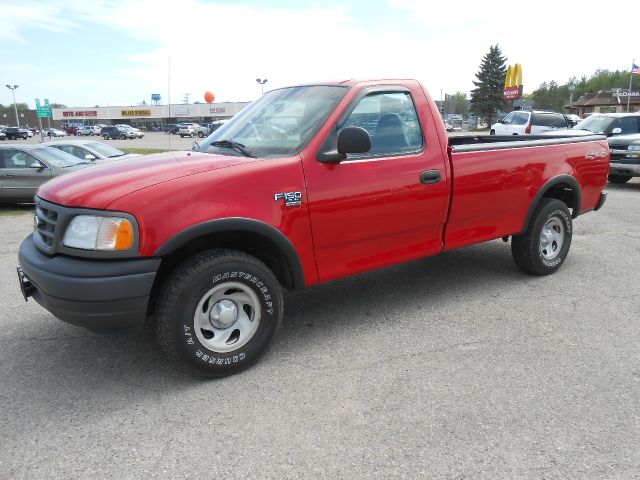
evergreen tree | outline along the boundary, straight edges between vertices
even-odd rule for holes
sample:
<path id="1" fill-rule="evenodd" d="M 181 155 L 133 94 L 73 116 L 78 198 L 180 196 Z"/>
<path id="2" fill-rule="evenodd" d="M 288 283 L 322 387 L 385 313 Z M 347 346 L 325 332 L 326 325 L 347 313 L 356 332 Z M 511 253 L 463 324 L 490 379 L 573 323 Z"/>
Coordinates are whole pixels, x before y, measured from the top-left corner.
<path id="1" fill-rule="evenodd" d="M 489 126 L 493 122 L 493 118 L 497 110 L 502 108 L 504 104 L 503 95 L 503 91 L 507 68 L 505 64 L 506 60 L 497 44 L 490 47 L 489 53 L 484 56 L 480 65 L 480 70 L 476 75 L 477 81 L 473 82 L 476 87 L 471 93 L 471 109 L 474 114 L 487 120 Z"/>

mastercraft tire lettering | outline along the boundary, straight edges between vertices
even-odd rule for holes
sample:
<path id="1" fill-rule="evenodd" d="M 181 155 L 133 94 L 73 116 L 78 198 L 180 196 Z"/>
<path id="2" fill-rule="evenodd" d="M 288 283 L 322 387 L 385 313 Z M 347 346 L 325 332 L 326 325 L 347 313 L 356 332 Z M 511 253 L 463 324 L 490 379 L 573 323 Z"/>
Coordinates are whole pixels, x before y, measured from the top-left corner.
<path id="1" fill-rule="evenodd" d="M 252 365 L 264 353 L 271 342 L 282 317 L 282 293 L 280 285 L 273 274 L 262 262 L 244 253 L 231 250 L 213 250 L 198 254 L 186 260 L 174 270 L 164 284 L 158 306 L 157 334 L 161 346 L 173 360 L 200 375 L 218 377 L 236 373 Z"/>

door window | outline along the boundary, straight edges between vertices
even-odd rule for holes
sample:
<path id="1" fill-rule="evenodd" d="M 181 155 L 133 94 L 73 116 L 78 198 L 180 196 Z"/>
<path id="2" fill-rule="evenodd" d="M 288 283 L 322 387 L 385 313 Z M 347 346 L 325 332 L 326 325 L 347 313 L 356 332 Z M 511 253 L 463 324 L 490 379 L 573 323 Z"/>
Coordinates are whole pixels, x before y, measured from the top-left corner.
<path id="1" fill-rule="evenodd" d="M 620 118 L 614 128 L 621 128 L 622 131 L 621 134 L 631 134 L 638 133 L 638 120 L 634 117 L 626 117 Z"/>
<path id="2" fill-rule="evenodd" d="M 392 156 L 406 154 L 421 150 L 424 142 L 420 125 L 414 104 L 409 93 L 405 92 L 383 92 L 369 94 L 362 99 L 351 113 L 342 126 L 359 126 L 366 130 L 371 138 L 371 150 L 363 154 L 349 154 L 347 158 L 358 158 L 374 156 Z"/>
<path id="3" fill-rule="evenodd" d="M 513 121 L 512 123 L 515 125 L 524 125 L 528 124 L 529 120 L 529 114 L 525 112 L 518 112 L 514 114 Z"/>
<path id="4" fill-rule="evenodd" d="M 504 118 L 500 123 L 507 125 L 512 124 L 513 121 L 515 116 L 515 112 L 511 112 L 505 117 Z"/>
<path id="5" fill-rule="evenodd" d="M 34 157 L 22 151 L 13 149 L 0 150 L 0 168 L 29 168 L 31 164 L 37 161 Z"/>
<path id="6" fill-rule="evenodd" d="M 73 156 L 84 160 L 86 155 L 90 153 L 83 149 L 83 148 L 71 145 L 62 145 L 55 147 L 60 150 Z"/>

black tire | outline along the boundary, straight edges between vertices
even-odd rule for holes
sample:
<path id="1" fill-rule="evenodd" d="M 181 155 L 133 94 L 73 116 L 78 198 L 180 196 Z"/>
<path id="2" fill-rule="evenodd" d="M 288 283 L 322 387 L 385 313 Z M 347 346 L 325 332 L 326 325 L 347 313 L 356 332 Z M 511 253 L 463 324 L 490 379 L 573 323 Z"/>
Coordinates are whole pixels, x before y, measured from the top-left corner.
<path id="1" fill-rule="evenodd" d="M 121 134 L 120 137 L 120 139 L 125 140 L 127 138 L 125 134 Z"/>
<path id="2" fill-rule="evenodd" d="M 496 135 L 495 130 L 491 130 L 490 133 L 490 135 Z"/>
<path id="3" fill-rule="evenodd" d="M 271 271 L 258 259 L 238 251 L 221 249 L 202 252 L 187 259 L 172 271 L 161 287 L 156 308 L 156 333 L 160 346 L 172 360 L 193 373 L 207 377 L 221 377 L 237 373 L 253 365 L 268 348 L 282 319 L 283 311 L 282 288 Z M 223 353 L 217 352 L 205 346 L 199 338 L 210 332 L 205 329 L 196 330 L 195 313 L 200 302 L 215 288 L 229 282 L 239 283 L 253 293 L 260 304 L 261 314 L 257 328 L 239 348 Z M 236 334 L 229 326 L 226 331 L 232 332 L 230 339 Z M 215 307 L 205 304 L 210 310 Z M 238 342 L 241 337 L 238 330 Z"/>
<path id="4" fill-rule="evenodd" d="M 204 133 L 202 132 L 198 132 L 198 137 L 200 138 L 204 138 Z"/>
<path id="5" fill-rule="evenodd" d="M 109 135 L 105 134 L 103 136 L 104 140 L 109 140 Z"/>
<path id="6" fill-rule="evenodd" d="M 620 175 L 609 175 L 607 180 L 611 183 L 616 184 L 623 184 L 631 180 L 632 176 Z"/>
<path id="7" fill-rule="evenodd" d="M 180 135 L 181 138 L 184 138 L 184 135 Z"/>
<path id="8" fill-rule="evenodd" d="M 568 254 L 572 238 L 572 219 L 570 211 L 565 203 L 557 199 L 542 198 L 534 210 L 524 235 L 513 235 L 511 247 L 513 259 L 518 267 L 525 272 L 537 275 L 546 275 L 556 272 L 564 262 Z M 564 229 L 561 234 L 562 244 L 557 252 L 553 253 L 553 258 L 546 258 L 541 247 L 541 240 L 543 229 L 552 219 L 556 219 Z"/>

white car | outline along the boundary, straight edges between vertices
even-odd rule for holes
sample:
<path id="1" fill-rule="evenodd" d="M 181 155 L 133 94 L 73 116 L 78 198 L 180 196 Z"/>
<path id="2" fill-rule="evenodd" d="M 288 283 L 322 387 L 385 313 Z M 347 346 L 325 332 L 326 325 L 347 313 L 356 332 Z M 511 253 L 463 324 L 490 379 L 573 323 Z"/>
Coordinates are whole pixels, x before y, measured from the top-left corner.
<path id="1" fill-rule="evenodd" d="M 43 129 L 43 134 L 44 136 L 61 137 L 69 135 L 64 131 L 58 129 L 52 128 L 48 129 Z"/>
<path id="2" fill-rule="evenodd" d="M 141 155 L 137 154 L 129 154 L 121 151 L 111 146 L 104 143 L 92 140 L 81 140 L 70 139 L 66 140 L 60 140 L 49 142 L 46 145 L 57 149 L 81 159 L 93 162 L 97 160 L 99 163 L 136 157 Z"/>
<path id="3" fill-rule="evenodd" d="M 116 127 L 125 129 L 126 130 L 133 133 L 132 139 L 133 138 L 143 138 L 144 136 L 144 132 L 143 132 L 139 129 L 127 124 L 117 124 Z"/>
<path id="4" fill-rule="evenodd" d="M 566 130 L 570 127 L 564 115 L 559 113 L 544 111 L 513 111 L 501 120 L 491 126 L 490 134 L 503 136 L 514 135 L 522 135 L 531 134 L 535 135 L 558 130 Z"/>

